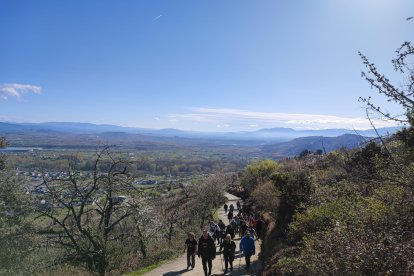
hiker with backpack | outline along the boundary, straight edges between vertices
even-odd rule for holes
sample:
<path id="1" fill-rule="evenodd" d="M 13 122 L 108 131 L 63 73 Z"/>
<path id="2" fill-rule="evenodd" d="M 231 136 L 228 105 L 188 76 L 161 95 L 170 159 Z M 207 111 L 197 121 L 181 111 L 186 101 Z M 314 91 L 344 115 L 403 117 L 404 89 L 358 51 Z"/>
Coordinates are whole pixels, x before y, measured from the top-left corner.
<path id="1" fill-rule="evenodd" d="M 240 249 L 245 257 L 246 265 L 246 271 L 249 271 L 250 265 L 250 259 L 252 255 L 255 255 L 255 243 L 254 239 L 250 236 L 250 232 L 248 231 L 247 230 L 245 236 L 241 239 L 240 244 Z"/>
<path id="2" fill-rule="evenodd" d="M 204 272 L 205 276 L 211 275 L 212 265 L 212 260 L 215 259 L 216 255 L 216 250 L 215 243 L 213 239 L 209 234 L 207 230 L 205 229 L 202 234 L 202 235 L 199 240 L 198 245 L 198 249 L 197 254 L 199 258 L 201 257 Z"/>
<path id="3" fill-rule="evenodd" d="M 209 231 L 214 241 L 218 240 L 217 241 L 219 246 L 220 241 L 219 243 L 220 233 L 220 229 L 218 225 L 213 222 L 215 221 L 212 221 L 210 222 Z"/>
<path id="4" fill-rule="evenodd" d="M 224 209 L 226 214 L 227 213 L 228 205 L 226 204 L 224 204 Z"/>
<path id="5" fill-rule="evenodd" d="M 190 266 L 193 270 L 195 266 L 195 256 L 197 249 L 197 242 L 195 239 L 195 234 L 192 232 L 190 232 L 189 231 L 187 240 L 185 242 L 187 254 L 187 270 L 189 270 Z"/>
<path id="6" fill-rule="evenodd" d="M 235 242 L 231 239 L 231 235 L 229 234 L 227 235 L 226 235 L 225 239 L 221 245 L 219 250 L 220 252 L 223 248 L 224 249 L 223 254 L 225 262 L 225 268 L 224 273 L 226 274 L 228 271 L 228 266 L 230 263 L 230 271 L 233 271 L 233 263 L 235 256 L 235 252 L 236 246 Z"/>

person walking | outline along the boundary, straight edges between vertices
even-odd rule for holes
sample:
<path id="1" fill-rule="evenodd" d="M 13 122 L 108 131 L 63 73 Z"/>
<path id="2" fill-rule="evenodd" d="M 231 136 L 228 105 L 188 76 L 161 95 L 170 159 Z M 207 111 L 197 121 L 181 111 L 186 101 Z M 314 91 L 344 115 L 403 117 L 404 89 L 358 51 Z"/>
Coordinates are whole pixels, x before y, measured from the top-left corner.
<path id="1" fill-rule="evenodd" d="M 234 215 L 234 220 L 236 225 L 235 225 L 234 229 L 237 234 L 239 233 L 240 218 L 237 214 L 235 217 Z"/>
<path id="2" fill-rule="evenodd" d="M 213 238 L 209 235 L 208 230 L 204 229 L 202 235 L 199 240 L 198 245 L 198 249 L 197 254 L 199 258 L 201 257 L 204 272 L 205 276 L 211 275 L 212 265 L 212 260 L 215 259 L 216 253 L 216 249 L 215 244 Z M 207 267 L 208 264 L 208 269 Z"/>
<path id="3" fill-rule="evenodd" d="M 195 256 L 197 249 L 197 242 L 195 239 L 195 235 L 193 232 L 189 232 L 188 235 L 188 237 L 185 242 L 187 254 L 187 270 L 189 270 L 190 266 L 193 270 L 195 266 Z"/>
<path id="4" fill-rule="evenodd" d="M 214 221 L 211 221 L 210 223 L 209 230 L 212 237 L 215 242 L 217 240 L 218 243 L 216 244 L 219 245 L 220 243 L 220 239 L 219 241 L 220 235 L 220 228 L 216 223 L 215 225 Z"/>
<path id="5" fill-rule="evenodd" d="M 218 223 L 219 224 L 217 224 L 220 229 L 221 230 L 225 230 L 226 226 L 222 220 L 220 219 Z"/>
<path id="6" fill-rule="evenodd" d="M 250 233 L 250 237 L 257 240 L 258 238 L 257 234 L 255 230 L 252 226 L 248 226 L 246 230 L 246 232 L 249 232 Z"/>
<path id="7" fill-rule="evenodd" d="M 261 216 L 257 222 L 256 225 L 256 229 L 257 237 L 261 239 L 263 236 L 264 231 L 265 233 L 265 223 L 262 216 Z"/>
<path id="8" fill-rule="evenodd" d="M 219 237 L 219 243 L 220 245 L 223 241 L 225 237 L 226 226 L 222 220 L 219 220 L 219 223 L 216 225 L 218 225 L 220 230 Z"/>
<path id="9" fill-rule="evenodd" d="M 224 204 L 224 209 L 226 214 L 227 213 L 228 205 L 226 204 Z"/>
<path id="10" fill-rule="evenodd" d="M 233 271 L 233 263 L 235 256 L 235 252 L 236 246 L 235 242 L 231 239 L 231 235 L 229 234 L 227 235 L 226 235 L 225 239 L 221 245 L 219 251 L 220 251 L 224 248 L 223 254 L 225 262 L 225 268 L 224 273 L 226 274 L 228 271 L 228 267 L 230 264 L 230 271 Z"/>
<path id="11" fill-rule="evenodd" d="M 250 232 L 248 231 L 247 230 L 245 236 L 241 239 L 240 244 L 240 249 L 245 257 L 246 267 L 246 271 L 249 271 L 250 265 L 250 259 L 252 255 L 255 255 L 255 242 L 253 238 L 251 237 L 250 236 Z"/>
<path id="12" fill-rule="evenodd" d="M 227 217 L 229 221 L 229 224 L 230 222 L 233 218 L 233 211 L 229 211 L 228 215 L 227 216 Z"/>
<path id="13" fill-rule="evenodd" d="M 231 221 L 229 225 L 231 225 L 232 228 L 234 232 L 234 234 L 237 233 L 237 224 L 235 218 L 235 216 Z M 234 237 L 231 238 L 234 239 Z"/>
<path id="14" fill-rule="evenodd" d="M 247 225 L 245 221 L 244 220 L 240 220 L 239 232 L 239 236 L 242 237 L 244 237 L 247 229 Z"/>
<path id="15" fill-rule="evenodd" d="M 226 226 L 222 220 L 219 220 L 219 223 L 217 224 L 220 229 L 219 239 L 219 243 L 217 245 L 221 244 L 224 240 L 225 236 L 226 238 L 225 232 L 226 234 Z"/>
<path id="16" fill-rule="evenodd" d="M 230 223 L 229 225 L 227 225 L 225 232 L 225 237 L 227 237 L 227 235 L 230 235 L 232 240 L 233 238 L 234 240 L 235 234 L 235 233 L 234 229 Z"/>

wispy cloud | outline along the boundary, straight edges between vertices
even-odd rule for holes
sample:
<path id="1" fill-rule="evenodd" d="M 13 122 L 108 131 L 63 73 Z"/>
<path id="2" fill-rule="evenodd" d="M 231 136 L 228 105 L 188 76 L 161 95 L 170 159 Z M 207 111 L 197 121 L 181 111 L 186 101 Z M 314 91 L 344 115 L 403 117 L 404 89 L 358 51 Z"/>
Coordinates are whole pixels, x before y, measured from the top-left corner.
<path id="1" fill-rule="evenodd" d="M 316 129 L 337 128 L 360 129 L 366 129 L 371 128 L 369 121 L 364 117 L 343 117 L 331 115 L 309 114 L 283 113 L 259 112 L 244 110 L 223 108 L 221 109 L 200 107 L 202 108 L 191 108 L 192 113 L 180 114 L 171 114 L 167 117 L 171 120 L 190 121 L 204 123 L 211 123 L 217 126 L 248 126 L 252 128 L 259 127 L 290 127 L 300 129 Z M 384 121 L 385 120 L 374 119 L 374 122 L 377 127 L 383 127 L 395 125 L 395 123 Z"/>
<path id="2" fill-rule="evenodd" d="M 18 99 L 19 100 L 21 100 L 24 94 L 31 94 L 29 93 L 40 94 L 41 92 L 41 87 L 33 85 L 22 84 L 18 84 L 15 83 L 11 84 L 6 84 L 0 85 L 0 98 L 4 100 L 8 100 L 10 97 L 14 97 Z"/>
<path id="3" fill-rule="evenodd" d="M 232 126 L 228 124 L 227 124 L 219 124 L 215 126 L 218 128 L 228 128 Z"/>
<path id="4" fill-rule="evenodd" d="M 160 19 L 163 15 L 161 14 L 157 16 L 152 19 L 152 22 L 154 22 Z"/>

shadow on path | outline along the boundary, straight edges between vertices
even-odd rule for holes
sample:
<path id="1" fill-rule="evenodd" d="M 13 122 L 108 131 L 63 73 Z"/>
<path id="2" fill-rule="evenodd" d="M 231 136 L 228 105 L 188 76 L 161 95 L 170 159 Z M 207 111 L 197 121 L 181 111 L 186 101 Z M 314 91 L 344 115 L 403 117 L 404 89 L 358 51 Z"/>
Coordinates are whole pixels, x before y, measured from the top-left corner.
<path id="1" fill-rule="evenodd" d="M 192 270 L 183 269 L 179 271 L 173 271 L 162 274 L 164 276 L 173 276 L 182 275 L 182 274 L 190 271 Z"/>

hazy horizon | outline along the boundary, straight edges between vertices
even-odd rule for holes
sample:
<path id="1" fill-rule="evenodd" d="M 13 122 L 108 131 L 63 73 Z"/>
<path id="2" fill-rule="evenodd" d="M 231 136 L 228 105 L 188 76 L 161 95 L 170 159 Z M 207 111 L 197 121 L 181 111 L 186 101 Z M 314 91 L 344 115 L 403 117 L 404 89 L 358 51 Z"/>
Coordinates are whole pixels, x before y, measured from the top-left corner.
<path id="1" fill-rule="evenodd" d="M 158 131 L 159 130 L 170 130 L 168 129 L 187 132 L 213 133 L 218 133 L 241 132 L 250 132 L 270 130 L 279 129 L 287 129 L 297 131 L 319 131 L 341 129 L 355 131 L 373 130 L 374 128 L 372 126 L 367 128 L 348 128 L 344 127 L 334 128 L 317 128 L 283 127 L 270 127 L 255 129 L 241 130 L 235 131 L 231 131 L 224 129 L 210 130 L 197 130 L 174 128 L 152 128 L 150 127 L 146 128 L 130 126 L 126 126 L 114 124 L 97 123 L 89 122 L 76 122 L 64 121 L 60 122 L 56 121 L 31 122 L 3 121 L 0 121 L 0 123 L 31 125 L 34 124 L 76 124 L 85 124 L 99 126 L 111 126 L 116 127 L 137 129 Z M 376 129 L 391 128 L 396 128 L 405 127 L 402 125 L 391 125 L 389 126 L 379 127 Z"/>

